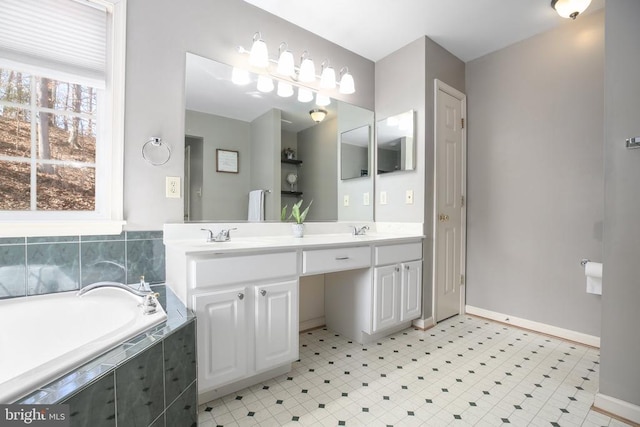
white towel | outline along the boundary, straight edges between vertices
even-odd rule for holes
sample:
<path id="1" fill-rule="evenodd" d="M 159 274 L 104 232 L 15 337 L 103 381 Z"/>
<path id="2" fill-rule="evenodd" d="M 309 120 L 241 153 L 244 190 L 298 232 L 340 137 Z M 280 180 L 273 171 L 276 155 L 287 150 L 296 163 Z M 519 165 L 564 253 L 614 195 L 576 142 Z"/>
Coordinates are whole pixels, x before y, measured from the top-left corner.
<path id="1" fill-rule="evenodd" d="M 253 222 L 259 222 L 264 221 L 264 190 L 254 190 L 249 192 L 248 217 L 248 221 Z"/>

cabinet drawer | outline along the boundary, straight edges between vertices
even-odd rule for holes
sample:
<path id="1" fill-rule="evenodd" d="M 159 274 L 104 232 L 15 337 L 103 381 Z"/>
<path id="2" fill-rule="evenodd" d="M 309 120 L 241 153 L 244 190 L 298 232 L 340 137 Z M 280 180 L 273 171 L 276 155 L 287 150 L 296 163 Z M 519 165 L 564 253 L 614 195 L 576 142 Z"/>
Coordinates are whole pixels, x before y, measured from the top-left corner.
<path id="1" fill-rule="evenodd" d="M 271 279 L 295 276 L 297 275 L 297 252 L 283 252 L 281 253 L 264 253 L 249 255 L 216 257 L 208 259 L 192 259 L 189 263 L 189 269 L 190 287 L 199 288 L 249 282 L 258 280 L 262 281 Z"/>
<path id="2" fill-rule="evenodd" d="M 375 265 L 382 265 L 393 264 L 401 262 L 422 259 L 422 242 L 416 242 L 414 243 L 410 243 L 380 246 L 376 246 L 374 250 L 375 252 Z"/>
<path id="3" fill-rule="evenodd" d="M 303 251 L 303 261 L 302 274 L 318 274 L 337 271 L 369 267 L 371 264 L 371 252 L 370 247 L 353 247 L 328 249 L 308 250 Z"/>

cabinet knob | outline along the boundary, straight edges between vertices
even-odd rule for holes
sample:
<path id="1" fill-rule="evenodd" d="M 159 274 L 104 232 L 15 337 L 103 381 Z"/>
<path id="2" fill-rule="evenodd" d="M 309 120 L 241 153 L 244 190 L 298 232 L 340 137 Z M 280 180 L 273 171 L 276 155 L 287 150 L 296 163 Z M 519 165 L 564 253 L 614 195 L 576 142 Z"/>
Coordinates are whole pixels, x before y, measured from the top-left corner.
<path id="1" fill-rule="evenodd" d="M 404 266 L 405 270 L 409 270 L 410 268 L 410 266 L 408 265 L 406 265 Z"/>
<path id="2" fill-rule="evenodd" d="M 395 269 L 396 272 L 399 272 L 400 270 L 400 268 L 396 266 Z"/>
<path id="3" fill-rule="evenodd" d="M 260 289 L 260 293 L 263 297 L 264 296 L 267 294 L 267 291 L 263 289 L 261 291 Z"/>
<path id="4" fill-rule="evenodd" d="M 244 298 L 244 294 L 242 293 L 238 293 L 238 296 L 237 294 L 238 299 L 243 300 Z"/>

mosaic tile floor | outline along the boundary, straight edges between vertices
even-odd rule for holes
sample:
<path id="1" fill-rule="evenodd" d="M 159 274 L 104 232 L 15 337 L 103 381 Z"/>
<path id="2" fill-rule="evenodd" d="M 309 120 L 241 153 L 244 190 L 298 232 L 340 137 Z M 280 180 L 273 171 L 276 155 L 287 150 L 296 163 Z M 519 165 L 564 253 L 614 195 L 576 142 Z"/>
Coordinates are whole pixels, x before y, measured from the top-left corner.
<path id="1" fill-rule="evenodd" d="M 621 422 L 590 410 L 598 386 L 599 350 L 469 316 L 456 316 L 426 331 L 408 329 L 363 347 L 323 328 L 300 334 L 300 359 L 288 374 L 199 406 L 199 423 L 200 427 L 229 426 L 429 426 L 626 426 Z"/>

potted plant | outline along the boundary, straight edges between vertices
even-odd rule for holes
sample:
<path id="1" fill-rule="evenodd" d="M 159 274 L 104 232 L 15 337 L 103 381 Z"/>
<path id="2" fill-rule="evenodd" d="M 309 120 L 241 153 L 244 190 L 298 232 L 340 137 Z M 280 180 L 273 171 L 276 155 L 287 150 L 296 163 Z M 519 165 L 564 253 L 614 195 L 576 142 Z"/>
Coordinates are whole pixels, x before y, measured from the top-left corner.
<path id="1" fill-rule="evenodd" d="M 281 218 L 283 221 L 292 219 L 293 218 L 295 222 L 292 226 L 293 233 L 294 237 L 303 237 L 304 231 L 304 221 L 309 211 L 309 209 L 313 201 L 311 201 L 305 209 L 301 212 L 301 206 L 303 201 L 302 199 L 291 207 L 291 212 L 287 218 L 287 205 L 284 206 L 281 213 Z"/>

